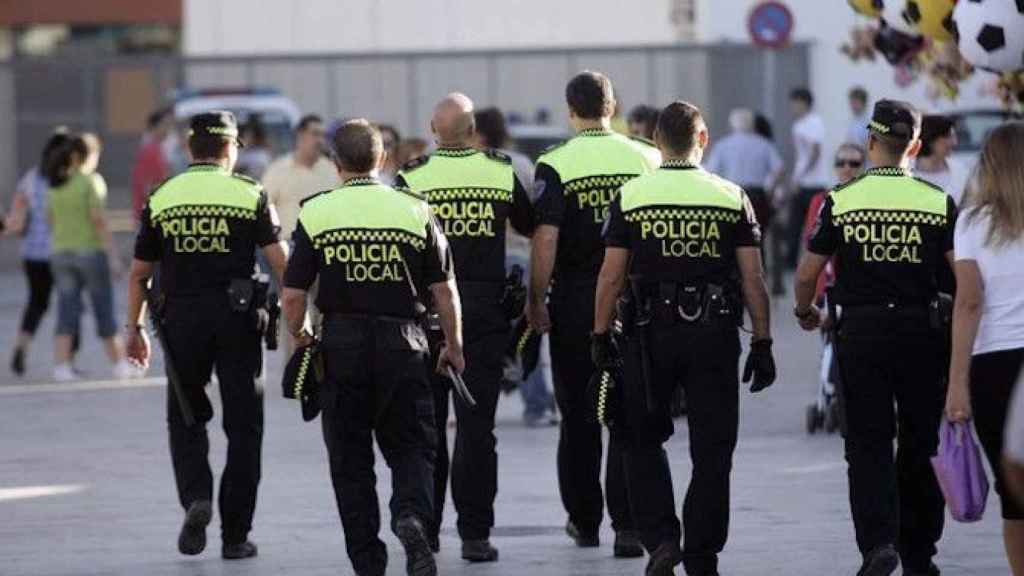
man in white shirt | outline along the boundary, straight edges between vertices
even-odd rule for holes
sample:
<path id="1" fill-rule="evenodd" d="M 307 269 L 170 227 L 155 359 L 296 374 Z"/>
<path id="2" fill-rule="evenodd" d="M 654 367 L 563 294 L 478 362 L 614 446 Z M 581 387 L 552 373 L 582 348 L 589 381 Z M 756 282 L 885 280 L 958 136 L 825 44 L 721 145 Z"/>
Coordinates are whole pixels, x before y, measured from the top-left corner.
<path id="1" fill-rule="evenodd" d="M 848 100 L 852 117 L 846 133 L 844 143 L 851 143 L 856 144 L 862 148 L 866 148 L 868 136 L 868 124 L 870 120 L 870 112 L 868 108 L 868 93 L 862 86 L 855 86 L 848 92 Z"/>
<path id="2" fill-rule="evenodd" d="M 295 147 L 292 152 L 278 158 L 267 167 L 263 177 L 263 185 L 270 203 L 276 207 L 280 220 L 281 238 L 290 240 L 297 224 L 301 201 L 317 193 L 336 188 L 341 184 L 335 165 L 324 155 L 325 135 L 322 119 L 316 115 L 305 115 L 296 127 Z M 294 339 L 288 336 L 284 351 L 289 357 L 294 348 Z M 315 326 L 318 320 L 316 311 L 310 306 L 310 321 Z M 311 297 L 315 298 L 315 291 Z"/>
<path id="3" fill-rule="evenodd" d="M 825 137 L 825 126 L 821 117 L 813 111 L 814 97 L 807 88 L 798 88 L 791 91 L 790 100 L 795 120 L 792 130 L 795 160 L 791 183 L 791 191 L 788 228 L 787 233 L 787 268 L 795 269 L 800 253 L 802 232 L 807 210 L 814 195 L 826 189 L 830 178 L 824 157 L 823 148 Z"/>

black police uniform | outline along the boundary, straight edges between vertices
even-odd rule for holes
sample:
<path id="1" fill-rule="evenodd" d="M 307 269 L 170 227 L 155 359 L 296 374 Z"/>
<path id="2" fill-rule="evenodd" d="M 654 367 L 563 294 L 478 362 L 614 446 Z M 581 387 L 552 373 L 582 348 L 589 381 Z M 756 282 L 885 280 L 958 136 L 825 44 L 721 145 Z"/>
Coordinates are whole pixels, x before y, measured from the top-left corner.
<path id="1" fill-rule="evenodd" d="M 379 538 L 380 520 L 375 484 L 373 442 L 374 434 L 392 472 L 393 494 L 391 500 L 392 529 L 400 519 L 412 517 L 425 527 L 432 523 L 433 470 L 437 440 L 428 374 L 429 352 L 426 336 L 419 320 L 426 309 L 420 299 L 430 285 L 454 278 L 451 255 L 425 200 L 411 192 L 394 190 L 369 177 L 347 180 L 340 188 L 314 196 L 304 202 L 293 238 L 295 247 L 285 275 L 285 287 L 307 290 L 318 279 L 317 308 L 324 313 L 322 346 L 326 379 L 321 394 L 323 433 L 330 460 L 331 475 L 349 554 L 357 575 L 380 576 L 386 572 L 387 548 Z"/>
<path id="2" fill-rule="evenodd" d="M 630 313 L 622 318 L 627 341 L 624 356 L 624 424 L 613 433 L 624 440 L 629 499 L 643 544 L 652 555 L 661 544 L 679 544 L 680 534 L 668 461 L 662 445 L 674 432 L 669 402 L 677 385 L 683 385 L 687 399 L 693 473 L 683 509 L 684 561 L 688 574 L 715 574 L 718 553 L 724 548 L 728 532 L 730 471 L 738 430 L 738 361 L 741 353 L 737 322 L 742 318 L 742 297 L 735 249 L 760 245 L 760 231 L 750 201 L 740 187 L 688 163 L 666 162 L 659 171 L 624 184 L 619 197 L 613 202 L 605 239 L 607 247 L 630 249 Z"/>
<path id="3" fill-rule="evenodd" d="M 163 313 L 166 342 L 197 423 L 187 427 L 173 387 L 168 387 L 167 409 L 171 452 L 181 506 L 187 509 L 195 502 L 212 499 L 213 481 L 208 459 L 209 444 L 206 425 L 214 413 L 204 389 L 216 368 L 223 408 L 223 425 L 228 441 L 227 459 L 220 486 L 219 501 L 224 545 L 244 543 L 251 528 L 261 470 L 261 446 L 263 430 L 263 394 L 256 382 L 262 360 L 258 314 L 251 299 L 244 304 L 229 298 L 230 285 L 252 280 L 255 263 L 255 249 L 278 242 L 278 225 L 260 184 L 243 176 L 233 175 L 217 165 L 193 164 L 183 173 L 168 180 L 154 191 L 144 209 L 135 247 L 135 259 L 160 263 L 160 289 L 166 305 Z"/>
<path id="4" fill-rule="evenodd" d="M 601 236 L 610 202 L 622 185 L 637 176 L 654 170 L 660 163 L 660 153 L 649 142 L 629 138 L 610 131 L 596 129 L 582 131 L 575 137 L 546 151 L 538 160 L 535 177 L 537 224 L 559 227 L 559 238 L 549 304 L 552 324 L 550 338 L 552 367 L 555 395 L 562 418 L 558 451 L 558 472 L 561 497 L 570 520 L 582 535 L 595 538 L 604 515 L 600 476 L 603 451 L 601 429 L 591 414 L 587 383 L 595 370 L 589 352 L 589 335 L 593 325 L 595 287 L 605 251 Z M 605 488 L 613 529 L 617 532 L 633 530 L 633 523 L 628 505 L 620 447 L 612 436 L 606 465 Z"/>
<path id="5" fill-rule="evenodd" d="M 505 278 L 506 232 L 508 222 L 521 234 L 529 236 L 533 229 L 533 209 L 525 190 L 515 174 L 509 157 L 494 150 L 483 151 L 467 148 L 440 148 L 431 155 L 413 160 L 403 167 L 395 183 L 426 196 L 451 247 L 458 276 L 457 284 L 463 305 L 464 343 L 467 369 L 463 376 L 478 406 L 471 410 L 462 401 L 455 404 L 458 425 L 451 467 L 453 500 L 458 514 L 458 531 L 462 540 L 487 540 L 494 523 L 494 502 L 497 491 L 497 457 L 494 427 L 510 321 L 502 306 Z M 434 517 L 433 538 L 437 536 L 442 519 L 449 464 L 446 432 L 450 385 L 447 378 L 434 373 L 432 377 L 434 390 L 436 425 L 439 434 L 438 461 L 435 467 Z"/>
<path id="6" fill-rule="evenodd" d="M 943 500 L 928 458 L 937 450 L 939 425 L 944 403 L 943 329 L 935 325 L 930 308 L 937 295 L 937 278 L 947 252 L 952 250 L 956 209 L 951 198 L 930 184 L 915 179 L 903 168 L 879 167 L 829 193 L 807 247 L 811 253 L 835 257 L 836 279 L 831 299 L 841 308 L 836 348 L 847 421 L 846 456 L 849 466 L 850 498 L 858 545 L 864 555 L 887 544 L 897 547 L 907 573 L 927 573 L 943 528 Z M 893 457 L 893 436 L 899 441 L 895 463 Z"/>

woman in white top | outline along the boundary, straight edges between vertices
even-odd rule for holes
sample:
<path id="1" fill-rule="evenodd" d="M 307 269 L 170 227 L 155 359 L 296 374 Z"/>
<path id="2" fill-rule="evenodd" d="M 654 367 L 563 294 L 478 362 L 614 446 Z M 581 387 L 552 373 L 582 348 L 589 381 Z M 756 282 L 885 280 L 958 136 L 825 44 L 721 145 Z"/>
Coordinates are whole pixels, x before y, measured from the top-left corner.
<path id="1" fill-rule="evenodd" d="M 916 176 L 941 188 L 952 197 L 958 206 L 961 204 L 969 176 L 968 170 L 950 157 L 957 143 L 954 121 L 948 117 L 940 115 L 928 115 L 923 118 L 921 133 L 922 148 L 915 162 L 914 171 Z"/>
<path id="2" fill-rule="evenodd" d="M 1001 502 L 1006 552 L 1014 576 L 1024 576 L 1024 508 L 1009 495 L 1001 463 L 1007 414 L 1014 388 L 1024 362 L 1024 161 L 1024 123 L 1008 123 L 994 130 L 983 147 L 974 182 L 967 192 L 955 232 L 955 270 L 957 289 L 953 323 L 953 342 L 946 410 L 947 418 L 953 421 L 973 420 L 980 440 L 996 476 L 995 486 Z"/>

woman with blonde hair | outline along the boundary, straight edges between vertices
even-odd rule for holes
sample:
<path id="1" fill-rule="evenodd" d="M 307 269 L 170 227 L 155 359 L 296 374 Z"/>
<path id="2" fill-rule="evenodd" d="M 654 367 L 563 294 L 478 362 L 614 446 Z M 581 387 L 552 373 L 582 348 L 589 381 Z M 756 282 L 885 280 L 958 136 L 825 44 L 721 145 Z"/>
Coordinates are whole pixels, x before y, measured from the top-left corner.
<path id="1" fill-rule="evenodd" d="M 961 422 L 973 419 L 976 431 L 996 476 L 995 484 L 1001 503 L 1005 549 L 1014 576 L 1024 576 L 1024 508 L 1009 494 L 1001 461 L 1008 407 L 1024 361 L 1024 196 L 1024 122 L 1007 123 L 994 130 L 984 145 L 974 180 L 968 189 L 956 227 L 954 243 L 957 292 L 954 309 L 952 352 L 946 408 L 947 419 Z"/>

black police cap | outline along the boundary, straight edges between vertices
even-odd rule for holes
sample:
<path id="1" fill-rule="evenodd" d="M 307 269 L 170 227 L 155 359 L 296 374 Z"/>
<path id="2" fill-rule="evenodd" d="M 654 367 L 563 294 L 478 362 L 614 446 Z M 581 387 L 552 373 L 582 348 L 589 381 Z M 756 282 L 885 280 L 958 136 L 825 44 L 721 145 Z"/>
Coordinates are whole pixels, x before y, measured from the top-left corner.
<path id="1" fill-rule="evenodd" d="M 903 101 L 889 100 L 881 100 L 875 104 L 872 118 L 868 126 L 869 130 L 880 135 L 908 140 L 912 140 L 918 137 L 921 129 L 922 115 L 912 104 Z"/>
<path id="2" fill-rule="evenodd" d="M 300 400 L 303 419 L 308 422 L 316 418 L 320 411 L 320 389 L 323 378 L 323 367 L 319 343 L 313 343 L 308 345 L 297 348 L 291 357 L 285 368 L 282 380 L 282 390 L 284 398 Z"/>
<path id="3" fill-rule="evenodd" d="M 205 135 L 216 136 L 233 140 L 241 147 L 242 143 L 239 137 L 239 131 L 237 121 L 233 113 L 229 111 L 220 110 L 201 113 L 196 115 L 191 118 L 189 136 Z"/>

